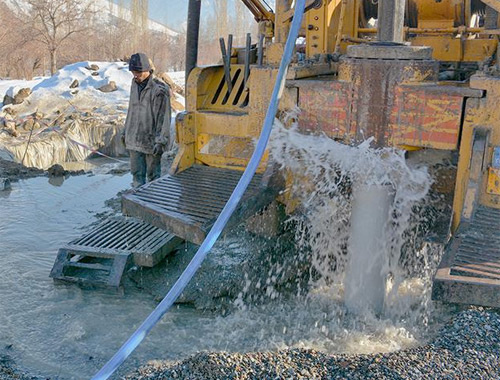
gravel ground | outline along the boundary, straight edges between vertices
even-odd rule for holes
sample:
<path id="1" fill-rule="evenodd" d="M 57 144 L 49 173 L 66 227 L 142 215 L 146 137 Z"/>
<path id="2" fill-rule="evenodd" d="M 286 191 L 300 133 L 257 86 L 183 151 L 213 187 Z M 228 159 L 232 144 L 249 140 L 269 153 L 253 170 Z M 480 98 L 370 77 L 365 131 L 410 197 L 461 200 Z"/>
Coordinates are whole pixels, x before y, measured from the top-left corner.
<path id="1" fill-rule="evenodd" d="M 385 354 L 363 355 L 328 355 L 312 350 L 295 349 L 276 352 L 249 353 L 245 354 L 213 353 L 200 353 L 178 363 L 156 361 L 142 367 L 125 378 L 129 379 L 256 379 L 500 379 L 500 315 L 497 310 L 472 308 L 456 315 L 442 330 L 436 339 L 424 346 Z"/>
<path id="2" fill-rule="evenodd" d="M 10 360 L 7 356 L 0 355 L 0 380 L 42 380 L 41 378 L 33 376 L 23 373 L 17 369 L 14 362 Z"/>
<path id="3" fill-rule="evenodd" d="M 221 379 L 396 379 L 462 379 L 466 380 L 481 379 L 500 379 L 500 310 L 477 308 L 471 308 L 459 313 L 445 326 L 434 340 L 425 346 L 384 354 L 362 355 L 329 355 L 312 350 L 294 349 L 276 352 L 234 353 L 200 353 L 180 362 L 154 361 L 138 369 L 123 379 L 151 380 L 184 379 L 200 380 Z M 40 377 L 21 372 L 8 357 L 0 355 L 0 380 L 57 380 L 47 377 Z"/>

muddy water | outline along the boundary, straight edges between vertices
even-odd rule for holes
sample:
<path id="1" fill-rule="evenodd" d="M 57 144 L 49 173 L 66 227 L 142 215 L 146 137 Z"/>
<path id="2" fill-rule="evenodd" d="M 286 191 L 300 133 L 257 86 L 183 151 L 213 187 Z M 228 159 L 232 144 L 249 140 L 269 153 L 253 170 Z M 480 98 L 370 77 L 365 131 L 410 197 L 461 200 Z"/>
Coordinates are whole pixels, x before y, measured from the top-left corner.
<path id="1" fill-rule="evenodd" d="M 119 191 L 128 188 L 131 179 L 129 175 L 117 176 L 102 174 L 68 177 L 61 186 L 52 186 L 45 177 L 20 181 L 13 184 L 12 191 L 0 194 L 0 354 L 6 354 L 13 358 L 22 369 L 54 379 L 78 379 L 89 378 L 112 354 L 155 305 L 151 297 L 129 288 L 124 295 L 98 290 L 83 290 L 75 286 L 55 285 L 48 276 L 59 246 L 80 235 L 83 227 L 96 220 L 94 214 L 104 209 L 104 201 L 114 196 Z M 157 329 L 158 335 L 149 340 L 128 364 L 133 365 L 138 360 L 151 359 L 162 355 L 163 350 L 176 354 L 186 351 L 193 345 L 193 339 L 185 347 L 179 338 L 174 345 L 169 331 L 180 322 L 185 332 L 191 328 L 190 323 L 194 322 L 203 330 L 203 316 L 197 315 L 194 320 L 190 309 L 178 309 L 166 319 L 165 326 Z M 182 329 L 176 329 L 178 334 L 183 334 Z"/>
<path id="2" fill-rule="evenodd" d="M 104 201 L 114 196 L 118 191 L 128 188 L 131 179 L 128 174 L 120 176 L 105 174 L 101 167 L 95 174 L 71 177 L 54 186 L 44 177 L 15 182 L 10 193 L 0 193 L 0 354 L 8 354 L 24 370 L 53 379 L 89 379 L 112 355 L 156 305 L 152 297 L 129 285 L 124 294 L 99 290 L 85 290 L 72 285 L 56 285 L 48 276 L 59 246 L 80 235 L 84 227 L 95 220 L 95 213 L 105 210 Z M 317 288 L 307 297 L 263 306 L 245 305 L 226 317 L 186 307 L 177 307 L 167 314 L 118 372 L 122 374 L 149 360 L 160 359 L 178 360 L 201 350 L 249 351 L 300 347 L 313 348 L 332 353 L 346 352 L 351 353 L 389 351 L 421 344 L 433 333 L 438 322 L 421 331 L 412 327 L 413 322 L 407 323 L 402 316 L 377 318 L 372 315 L 354 316 L 346 311 L 334 287 Z M 408 286 L 418 289 L 419 283 Z"/>

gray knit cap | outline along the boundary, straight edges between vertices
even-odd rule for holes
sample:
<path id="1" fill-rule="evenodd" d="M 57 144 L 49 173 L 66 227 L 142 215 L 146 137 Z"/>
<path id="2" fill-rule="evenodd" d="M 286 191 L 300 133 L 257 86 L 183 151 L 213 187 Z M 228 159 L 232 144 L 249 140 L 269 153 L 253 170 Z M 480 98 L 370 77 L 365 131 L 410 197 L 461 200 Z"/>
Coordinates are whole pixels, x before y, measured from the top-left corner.
<path id="1" fill-rule="evenodd" d="M 150 71 L 152 68 L 150 64 L 150 62 L 146 54 L 142 53 L 136 53 L 131 56 L 129 63 L 129 70 L 132 71 L 137 71 L 141 72 Z"/>

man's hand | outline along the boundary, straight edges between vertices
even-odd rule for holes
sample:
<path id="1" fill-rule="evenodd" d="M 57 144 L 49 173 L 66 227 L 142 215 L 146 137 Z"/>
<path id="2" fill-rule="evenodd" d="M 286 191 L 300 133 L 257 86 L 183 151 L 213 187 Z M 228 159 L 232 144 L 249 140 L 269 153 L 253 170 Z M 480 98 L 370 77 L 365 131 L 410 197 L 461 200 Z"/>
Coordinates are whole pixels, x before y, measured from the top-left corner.
<path id="1" fill-rule="evenodd" d="M 156 143 L 153 148 L 153 155 L 157 155 L 161 156 L 163 152 L 163 145 L 159 143 Z"/>

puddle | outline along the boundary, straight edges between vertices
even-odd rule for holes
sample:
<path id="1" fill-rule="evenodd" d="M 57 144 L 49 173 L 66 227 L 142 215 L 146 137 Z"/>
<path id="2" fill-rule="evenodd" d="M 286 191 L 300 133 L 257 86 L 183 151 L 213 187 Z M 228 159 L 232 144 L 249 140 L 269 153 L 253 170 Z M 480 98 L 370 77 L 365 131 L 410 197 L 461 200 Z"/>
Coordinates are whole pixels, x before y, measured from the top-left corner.
<path id="1" fill-rule="evenodd" d="M 123 294 L 110 291 L 81 289 L 77 286 L 55 284 L 49 275 L 59 247 L 82 234 L 85 227 L 96 220 L 95 214 L 105 210 L 105 201 L 115 196 L 119 191 L 130 188 L 131 174 L 115 175 L 107 174 L 102 165 L 97 165 L 93 175 L 70 176 L 57 186 L 50 184 L 47 176 L 14 182 L 11 191 L 0 194 L 0 354 L 8 354 L 23 371 L 53 379 L 77 379 L 90 378 L 103 366 L 157 305 L 152 296 L 130 285 Z M 315 348 L 332 353 L 389 351 L 417 345 L 422 342 L 399 320 L 351 317 L 339 301 L 337 293 L 317 290 L 317 296 L 313 295 L 306 300 L 292 300 L 288 303 L 245 307 L 224 318 L 218 315 L 188 307 L 175 307 L 166 315 L 113 377 L 118 378 L 150 360 L 160 359 L 179 360 L 200 351 L 233 351 L 270 350 L 295 347 Z"/>

